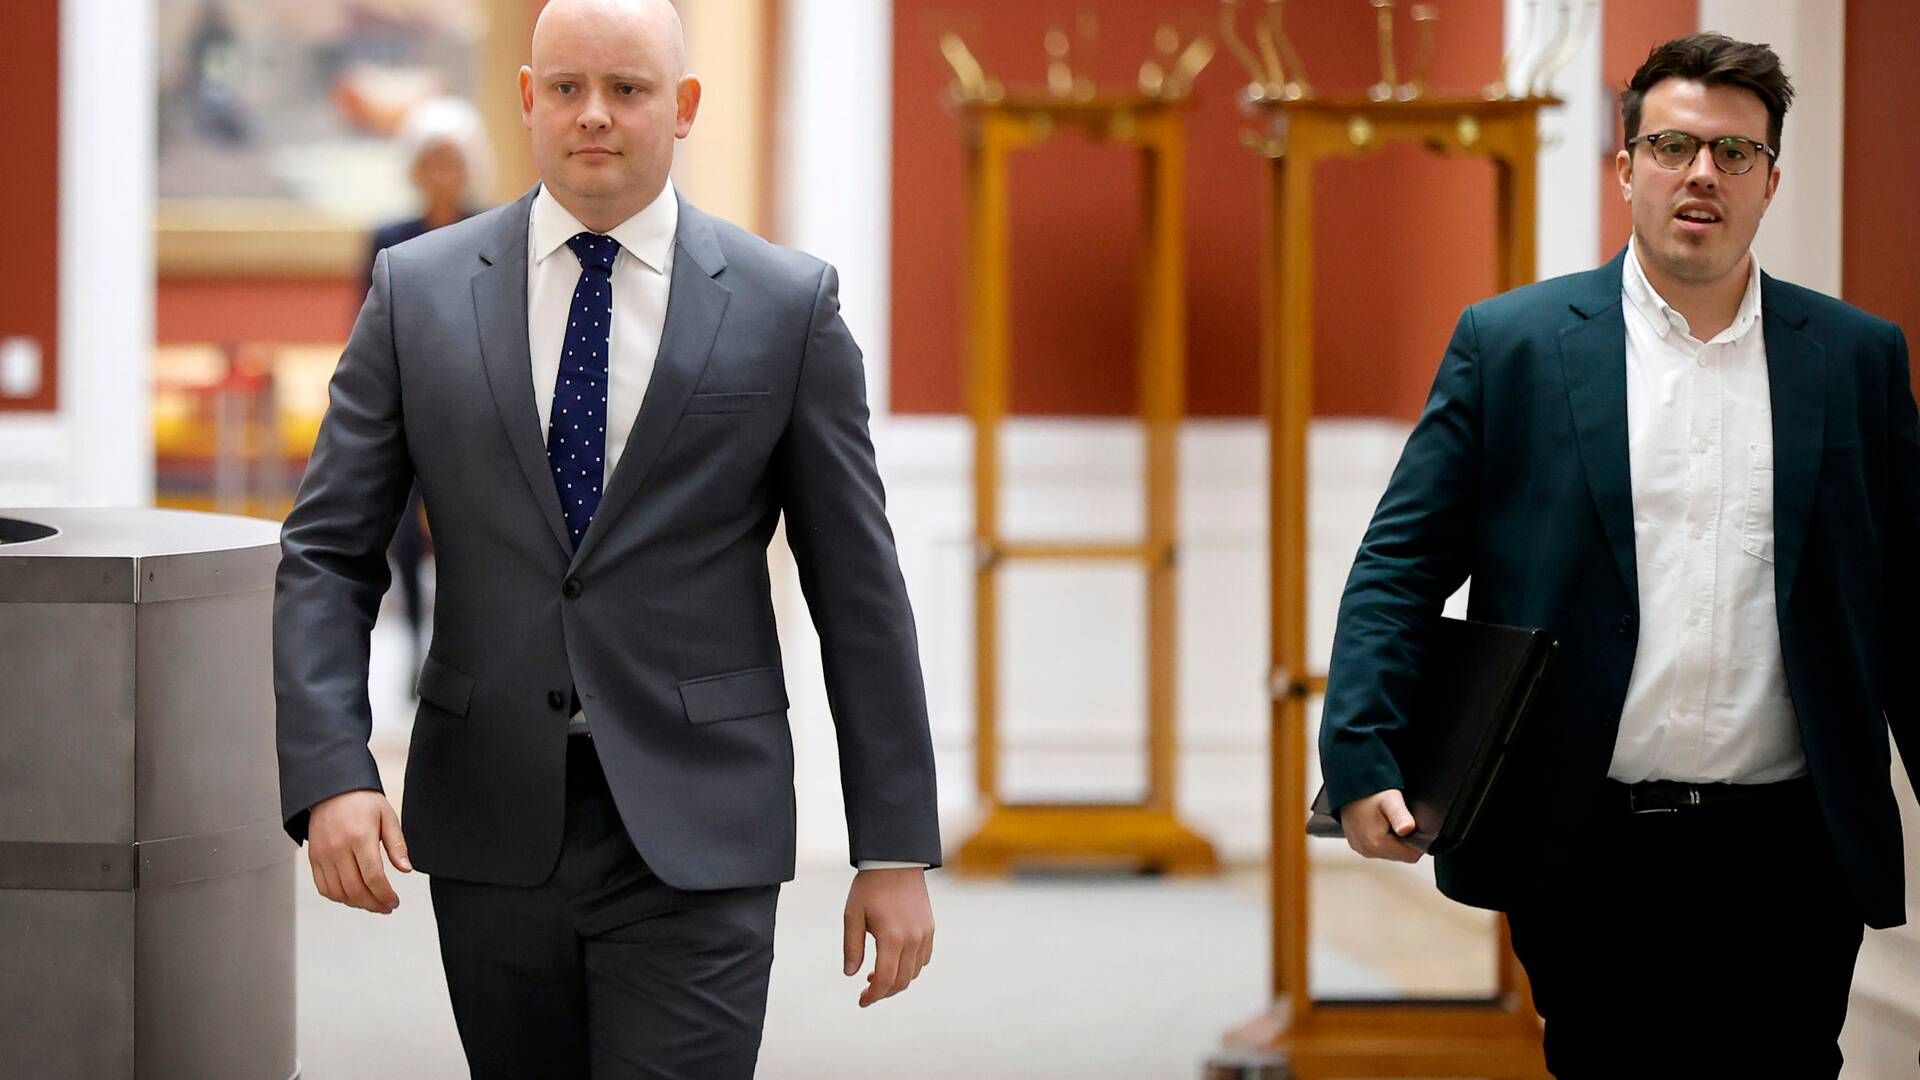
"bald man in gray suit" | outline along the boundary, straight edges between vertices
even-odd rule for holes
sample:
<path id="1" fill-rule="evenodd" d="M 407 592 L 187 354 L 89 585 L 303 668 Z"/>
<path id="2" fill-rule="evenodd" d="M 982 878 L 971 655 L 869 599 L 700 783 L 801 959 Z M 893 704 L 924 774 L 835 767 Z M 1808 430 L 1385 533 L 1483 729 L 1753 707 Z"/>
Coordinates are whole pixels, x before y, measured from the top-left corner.
<path id="1" fill-rule="evenodd" d="M 764 1020 L 778 885 L 794 873 L 793 757 L 765 551 L 781 514 L 822 645 L 856 873 L 842 926 L 845 975 L 855 975 L 876 939 L 862 1007 L 903 990 L 931 958 L 933 923 L 923 871 L 940 863 L 932 753 L 915 634 L 870 443 L 860 354 L 839 314 L 834 270 L 699 212 L 667 183 L 674 144 L 691 130 L 702 88 L 686 71 L 679 20 L 666 0 L 556 0 L 543 10 L 518 86 L 542 184 L 516 202 L 385 251 L 331 387 L 331 403 L 283 538 L 274 645 L 283 810 L 290 836 L 307 842 L 316 886 L 328 898 L 382 914 L 398 904 L 381 859 L 428 872 L 455 1017 L 475 1076 L 750 1077 Z M 439 595 L 407 767 L 403 836 L 369 751 L 368 634 L 387 582 L 385 547 L 416 478 L 434 521 Z"/>

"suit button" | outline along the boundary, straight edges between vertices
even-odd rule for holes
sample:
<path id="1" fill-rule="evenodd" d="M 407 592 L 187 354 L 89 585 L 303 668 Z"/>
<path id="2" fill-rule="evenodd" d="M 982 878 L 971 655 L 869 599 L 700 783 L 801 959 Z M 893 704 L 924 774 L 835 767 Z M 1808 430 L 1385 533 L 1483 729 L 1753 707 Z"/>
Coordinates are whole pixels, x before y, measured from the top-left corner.
<path id="1" fill-rule="evenodd" d="M 547 702 L 552 709 L 557 710 L 562 710 L 566 703 L 566 697 L 561 691 L 555 690 L 550 690 L 547 695 Z"/>
<path id="2" fill-rule="evenodd" d="M 1625 615 L 1618 620 L 1617 628 L 1619 635 L 1626 639 L 1634 636 L 1635 626 L 1635 618 L 1631 615 Z"/>
<path id="3" fill-rule="evenodd" d="M 575 599 L 582 593 L 582 584 L 577 578 L 569 577 L 563 582 L 562 593 L 566 599 Z"/>

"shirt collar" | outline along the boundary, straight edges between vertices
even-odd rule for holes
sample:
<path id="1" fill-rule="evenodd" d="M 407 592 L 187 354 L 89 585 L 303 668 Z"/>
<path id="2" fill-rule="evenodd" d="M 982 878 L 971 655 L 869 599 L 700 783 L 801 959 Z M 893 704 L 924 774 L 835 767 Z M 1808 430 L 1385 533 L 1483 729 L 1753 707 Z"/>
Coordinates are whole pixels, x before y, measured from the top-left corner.
<path id="1" fill-rule="evenodd" d="M 1623 270 L 1623 295 L 1644 317 L 1660 338 L 1665 339 L 1676 332 L 1684 336 L 1691 336 L 1691 329 L 1687 319 L 1664 300 L 1646 277 L 1637 253 L 1637 239 L 1630 239 Z M 1718 341 L 1738 341 L 1759 322 L 1761 315 L 1761 279 L 1757 256 L 1750 251 L 1748 284 L 1740 306 L 1732 323 L 1713 340 Z"/>
<path id="2" fill-rule="evenodd" d="M 668 255 L 677 229 L 678 201 L 670 179 L 653 202 L 606 233 L 617 241 L 623 250 L 657 273 L 665 273 Z M 542 184 L 530 211 L 529 244 L 534 264 L 542 263 L 580 232 L 589 231 Z"/>

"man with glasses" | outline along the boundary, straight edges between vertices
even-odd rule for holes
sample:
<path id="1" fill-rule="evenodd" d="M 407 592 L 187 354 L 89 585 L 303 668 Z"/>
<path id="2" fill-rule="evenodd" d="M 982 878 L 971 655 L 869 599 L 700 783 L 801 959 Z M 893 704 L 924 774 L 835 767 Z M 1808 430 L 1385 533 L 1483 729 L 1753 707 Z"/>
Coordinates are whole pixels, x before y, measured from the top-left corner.
<path id="1" fill-rule="evenodd" d="M 1366 856 L 1413 861 L 1396 735 L 1423 720 L 1416 688 L 1424 635 L 1448 596 L 1471 577 L 1470 618 L 1547 629 L 1560 648 L 1530 727 L 1521 733 L 1473 837 L 1437 861 L 1439 887 L 1456 901 L 1504 911 L 1544 1018 L 1548 1064 L 1558 1077 L 1747 1076 L 1833 1077 L 1861 929 L 1904 922 L 1901 828 L 1890 778 L 1889 729 L 1901 746 L 1909 778 L 1920 779 L 1920 677 L 1913 617 L 1920 600 L 1920 452 L 1905 340 L 1900 329 L 1832 298 L 1763 275 L 1749 247 L 1779 182 L 1782 124 L 1794 91 L 1770 48 L 1702 33 L 1656 47 L 1621 96 L 1626 138 L 1616 170 L 1634 222 L 1630 245 L 1605 266 L 1501 295 L 1467 309 L 1357 557 L 1341 604 L 1320 739 L 1325 775 L 1350 845 Z"/>

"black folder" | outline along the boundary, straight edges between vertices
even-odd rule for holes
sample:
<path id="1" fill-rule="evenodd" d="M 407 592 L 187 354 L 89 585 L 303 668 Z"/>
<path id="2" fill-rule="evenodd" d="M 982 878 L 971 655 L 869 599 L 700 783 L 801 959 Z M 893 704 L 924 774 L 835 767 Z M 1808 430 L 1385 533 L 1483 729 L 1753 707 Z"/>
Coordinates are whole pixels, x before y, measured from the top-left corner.
<path id="1" fill-rule="evenodd" d="M 1388 744 L 1403 774 L 1405 798 L 1417 829 L 1404 839 L 1411 847 L 1439 855 L 1466 840 L 1497 781 L 1510 745 L 1523 728 L 1549 666 L 1556 643 L 1542 630 L 1441 618 L 1432 632 L 1407 730 L 1389 736 Z M 1306 831 L 1313 836 L 1342 837 L 1323 785 L 1313 802 Z"/>

